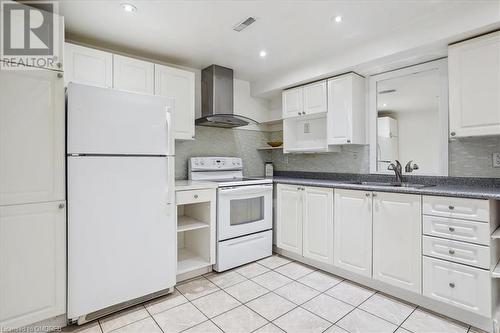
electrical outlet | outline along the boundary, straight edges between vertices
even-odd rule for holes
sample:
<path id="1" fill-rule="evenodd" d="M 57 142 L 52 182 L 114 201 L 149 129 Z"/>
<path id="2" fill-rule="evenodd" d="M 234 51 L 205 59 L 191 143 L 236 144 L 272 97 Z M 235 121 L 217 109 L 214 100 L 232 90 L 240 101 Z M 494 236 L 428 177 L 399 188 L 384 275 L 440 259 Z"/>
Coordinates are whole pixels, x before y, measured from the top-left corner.
<path id="1" fill-rule="evenodd" d="M 500 168 L 500 153 L 494 153 L 492 154 L 493 166 L 495 168 Z"/>

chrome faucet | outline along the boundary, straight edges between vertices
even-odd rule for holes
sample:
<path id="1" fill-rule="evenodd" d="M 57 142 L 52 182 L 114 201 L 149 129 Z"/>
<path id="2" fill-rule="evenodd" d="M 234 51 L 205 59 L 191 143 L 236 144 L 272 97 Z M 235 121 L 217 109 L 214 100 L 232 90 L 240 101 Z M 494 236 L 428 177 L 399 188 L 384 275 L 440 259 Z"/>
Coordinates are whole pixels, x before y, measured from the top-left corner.
<path id="1" fill-rule="evenodd" d="M 397 183 L 402 183 L 403 181 L 402 171 L 402 167 L 401 163 L 397 160 L 395 160 L 395 163 L 390 163 L 387 169 L 395 172 L 396 180 Z"/>
<path id="2" fill-rule="evenodd" d="M 405 168 L 405 172 L 407 173 L 411 173 L 414 170 L 418 170 L 419 168 L 419 167 L 415 162 L 412 166 L 412 160 L 411 160 L 406 164 Z"/>

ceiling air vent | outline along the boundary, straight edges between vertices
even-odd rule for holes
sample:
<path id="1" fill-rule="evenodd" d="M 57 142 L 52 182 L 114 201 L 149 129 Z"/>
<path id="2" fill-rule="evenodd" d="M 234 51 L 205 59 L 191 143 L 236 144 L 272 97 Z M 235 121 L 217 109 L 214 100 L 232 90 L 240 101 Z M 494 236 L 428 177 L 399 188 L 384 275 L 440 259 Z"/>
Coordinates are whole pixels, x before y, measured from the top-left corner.
<path id="1" fill-rule="evenodd" d="M 256 21 L 256 19 L 252 17 L 249 17 L 243 21 L 235 26 L 233 29 L 234 30 L 238 32 L 240 32 L 245 29 L 249 26 Z"/>

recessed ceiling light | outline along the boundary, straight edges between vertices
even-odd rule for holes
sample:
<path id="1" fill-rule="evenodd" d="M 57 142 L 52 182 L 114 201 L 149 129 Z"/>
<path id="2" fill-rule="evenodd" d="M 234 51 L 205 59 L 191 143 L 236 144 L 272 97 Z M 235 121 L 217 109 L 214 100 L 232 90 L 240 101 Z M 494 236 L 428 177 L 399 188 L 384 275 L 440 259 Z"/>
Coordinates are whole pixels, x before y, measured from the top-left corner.
<path id="1" fill-rule="evenodd" d="M 341 21 L 343 20 L 342 16 L 338 15 L 334 17 L 334 21 L 337 23 L 343 22 Z"/>
<path id="2" fill-rule="evenodd" d="M 384 107 L 387 107 L 387 104 L 385 103 L 384 102 L 382 106 Z"/>
<path id="3" fill-rule="evenodd" d="M 133 5 L 128 3 L 124 3 L 122 4 L 121 5 L 122 9 L 126 12 L 133 13 L 131 12 L 136 12 L 137 10 L 137 8 Z"/>
<path id="4" fill-rule="evenodd" d="M 267 53 L 265 50 L 261 50 L 259 54 L 259 56 L 263 58 L 266 57 Z"/>

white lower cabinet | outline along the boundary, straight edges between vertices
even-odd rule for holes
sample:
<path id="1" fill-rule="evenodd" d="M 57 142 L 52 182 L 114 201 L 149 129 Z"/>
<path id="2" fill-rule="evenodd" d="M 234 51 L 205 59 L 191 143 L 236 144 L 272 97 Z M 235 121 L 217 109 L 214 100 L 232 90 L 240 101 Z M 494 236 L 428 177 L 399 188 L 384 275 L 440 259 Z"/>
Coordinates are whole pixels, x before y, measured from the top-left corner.
<path id="1" fill-rule="evenodd" d="M 6 206 L 0 206 L 0 328 L 4 329 L 21 327 L 35 322 L 66 313 L 66 227 L 65 220 L 66 210 L 64 201 L 53 202 Z"/>
<path id="2" fill-rule="evenodd" d="M 423 258 L 423 295 L 475 313 L 487 317 L 491 317 L 491 279 L 489 270 L 484 270 L 442 260 L 426 257 Z"/>
<path id="3" fill-rule="evenodd" d="M 303 208 L 301 186 L 278 184 L 277 189 L 277 199 L 278 203 L 277 216 L 277 246 L 282 249 L 298 254 L 302 255 L 302 220 Z"/>
<path id="4" fill-rule="evenodd" d="M 329 264 L 333 264 L 333 189 L 329 188 L 313 187 L 306 187 L 294 185 L 288 185 L 278 184 L 277 189 L 278 210 L 277 213 L 277 246 L 282 249 L 287 251 L 292 252 L 317 261 Z"/>
<path id="5" fill-rule="evenodd" d="M 303 256 L 312 259 L 329 264 L 333 264 L 333 189 L 328 188 L 310 187 L 305 187 L 303 195 L 304 200 L 303 239 Z"/>
<path id="6" fill-rule="evenodd" d="M 334 209 L 334 265 L 340 268 L 357 273 L 364 276 L 371 277 L 372 273 L 372 203 L 371 192 L 352 190 L 335 190 Z"/>
<path id="7" fill-rule="evenodd" d="M 373 278 L 404 289 L 419 293 L 421 293 L 421 195 L 415 195 L 391 193 L 373 192 Z"/>

